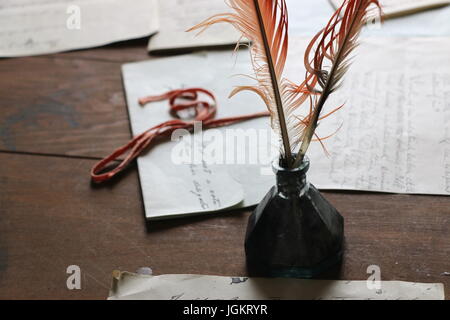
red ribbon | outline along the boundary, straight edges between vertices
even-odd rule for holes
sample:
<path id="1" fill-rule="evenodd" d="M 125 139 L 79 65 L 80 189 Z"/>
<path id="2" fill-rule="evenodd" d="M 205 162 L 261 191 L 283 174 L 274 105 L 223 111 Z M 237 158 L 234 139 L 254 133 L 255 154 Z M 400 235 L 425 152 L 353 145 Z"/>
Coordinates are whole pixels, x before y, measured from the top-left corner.
<path id="1" fill-rule="evenodd" d="M 177 129 L 185 129 L 189 130 L 193 129 L 195 122 L 202 122 L 202 126 L 206 129 L 220 127 L 256 118 L 268 116 L 269 112 L 261 112 L 248 115 L 219 119 L 214 119 L 217 109 L 217 102 L 214 94 L 207 90 L 200 88 L 189 88 L 170 91 L 162 95 L 156 96 L 150 96 L 139 100 L 140 105 L 143 106 L 149 103 L 158 101 L 169 100 L 169 112 L 175 119 L 160 124 L 152 128 L 137 136 L 125 145 L 117 149 L 111 154 L 96 164 L 91 171 L 91 177 L 94 182 L 100 183 L 109 180 L 122 171 L 148 147 L 154 139 L 160 136 L 167 136 Z M 182 120 L 178 112 L 188 109 L 193 109 L 196 117 L 192 120 Z M 126 153 L 128 155 L 113 168 L 108 170 L 107 167 L 117 161 L 118 158 Z M 211 99 L 213 103 L 199 99 L 199 93 L 205 95 Z M 180 100 L 184 101 L 182 104 Z"/>

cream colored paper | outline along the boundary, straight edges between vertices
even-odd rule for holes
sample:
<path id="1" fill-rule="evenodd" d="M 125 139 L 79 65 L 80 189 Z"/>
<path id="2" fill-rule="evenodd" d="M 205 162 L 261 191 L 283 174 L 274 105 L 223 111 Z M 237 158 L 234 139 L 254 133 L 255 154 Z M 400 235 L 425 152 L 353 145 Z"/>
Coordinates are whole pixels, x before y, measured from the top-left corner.
<path id="1" fill-rule="evenodd" d="M 295 279 L 275 279 L 189 275 L 173 275 L 151 276 L 138 275 L 124 272 L 115 272 L 109 300 L 441 300 L 445 300 L 444 288 L 442 284 L 429 284 L 394 281 L 383 281 L 378 284 L 382 287 L 373 287 L 374 284 L 366 281 L 299 280 Z"/>
<path id="2" fill-rule="evenodd" d="M 196 36 L 199 32 L 192 32 L 188 33 L 185 31 L 213 15 L 220 13 L 226 12 L 230 10 L 223 0 L 197 0 L 193 1 L 187 0 L 164 0 L 159 2 L 159 12 L 160 26 L 158 34 L 150 39 L 148 49 L 150 52 L 154 51 L 204 47 L 207 46 L 218 46 L 236 44 L 240 38 L 240 35 L 232 26 L 224 24 L 213 26 L 199 36 Z"/>
<path id="3" fill-rule="evenodd" d="M 380 0 L 380 4 L 382 5 L 384 14 L 386 18 L 392 18 L 396 17 L 410 14 L 430 9 L 444 6 L 450 4 L 450 0 Z M 330 0 L 335 8 L 339 7 L 343 2 L 343 0 Z"/>
<path id="4" fill-rule="evenodd" d="M 35 55 L 59 52 L 69 50 L 87 48 L 107 44 L 113 42 L 147 36 L 157 31 L 158 23 L 156 0 L 135 0 L 131 1 L 115 0 L 81 0 L 77 1 L 65 0 L 1 0 L 0 5 L 0 57 L 9 57 Z"/>
<path id="5" fill-rule="evenodd" d="M 450 38 L 426 38 L 400 39 L 391 38 L 387 39 L 366 39 L 356 53 L 354 62 L 345 78 L 343 87 L 332 95 L 326 106 L 328 111 L 345 103 L 345 108 L 320 123 L 317 133 L 324 138 L 342 127 L 333 138 L 324 141 L 331 157 L 325 157 L 319 144 L 315 143 L 309 153 L 311 160 L 310 181 L 323 189 L 338 189 L 372 191 L 414 194 L 429 194 L 450 195 L 450 61 L 447 56 L 450 51 Z M 287 69 L 292 78 L 303 72 L 303 67 L 295 66 Z M 293 44 L 293 56 L 302 52 L 302 44 L 297 45 Z"/>

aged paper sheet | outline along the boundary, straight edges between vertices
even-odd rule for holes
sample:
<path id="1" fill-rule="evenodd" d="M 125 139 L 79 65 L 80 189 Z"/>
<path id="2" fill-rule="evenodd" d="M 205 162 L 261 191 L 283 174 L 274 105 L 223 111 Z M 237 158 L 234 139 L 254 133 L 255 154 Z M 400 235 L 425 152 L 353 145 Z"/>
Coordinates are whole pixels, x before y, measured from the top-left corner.
<path id="1" fill-rule="evenodd" d="M 116 272 L 109 298 L 111 300 L 441 300 L 445 300 L 444 288 L 442 284 L 434 284 L 412 283 L 396 281 L 383 281 L 379 283 L 380 287 L 372 287 L 365 281 L 300 280 L 296 279 L 275 279 L 186 275 L 143 276 L 124 272 L 122 273 Z"/>
<path id="2" fill-rule="evenodd" d="M 186 30 L 213 15 L 230 11 L 223 0 L 199 0 L 195 1 L 179 0 L 165 0 L 160 2 L 159 18 L 161 22 L 159 33 L 151 38 L 148 46 L 149 52 L 195 48 L 212 47 L 222 45 L 231 45 L 236 43 L 239 37 L 233 28 L 226 24 L 215 25 L 197 37 L 195 33 L 187 33 Z M 389 17 L 403 16 L 421 11 L 421 13 L 399 19 L 390 19 L 383 24 L 381 28 L 377 25 L 365 29 L 364 33 L 371 36 L 439 36 L 450 35 L 450 24 L 446 23 L 450 20 L 450 6 L 437 11 L 424 11 L 425 9 L 440 7 L 450 3 L 450 0 L 382 0 L 385 14 Z M 337 5 L 341 4 L 341 0 L 286 0 L 288 7 L 290 36 L 313 36 L 327 23 Z"/>
<path id="3" fill-rule="evenodd" d="M 418 194 L 431 194 L 450 195 L 450 61 L 447 56 L 450 49 L 450 38 L 405 39 L 367 39 L 359 49 L 342 88 L 332 96 L 327 104 L 329 110 L 345 103 L 345 107 L 339 112 L 321 123 L 318 130 L 319 136 L 327 136 L 342 126 L 334 137 L 325 142 L 330 154 L 329 158 L 324 156 L 319 145 L 315 144 L 310 152 L 312 167 L 310 173 L 311 181 L 324 189 L 339 189 Z M 304 68 L 293 66 L 289 71 L 294 76 Z M 296 48 L 291 53 L 296 56 Z M 293 47 L 302 48 L 301 44 Z"/>
<path id="4" fill-rule="evenodd" d="M 273 184 L 273 176 L 261 174 L 261 163 L 258 158 L 250 161 L 246 154 L 250 142 L 257 154 L 267 154 L 266 163 L 271 162 L 269 149 L 271 148 L 269 119 L 256 119 L 226 127 L 207 130 L 196 134 L 154 145 L 148 153 L 138 159 L 139 172 L 147 218 L 152 219 L 175 217 L 182 214 L 191 214 L 211 212 L 239 206 L 250 206 L 258 203 Z M 150 104 L 144 107 L 139 106 L 138 99 L 150 95 L 158 95 L 172 89 L 191 87 L 198 87 L 208 89 L 216 95 L 219 104 L 216 119 L 248 114 L 266 110 L 258 98 L 251 94 L 243 94 L 244 99 L 226 99 L 233 87 L 248 80 L 232 76 L 238 73 L 250 73 L 251 66 L 249 62 L 248 54 L 245 50 L 240 54 L 234 57 L 230 51 L 195 54 L 124 65 L 123 75 L 132 130 L 134 136 L 160 123 L 173 119 L 168 112 L 168 102 L 164 101 Z M 213 146 L 218 154 L 213 158 L 206 157 Z M 204 158 L 191 157 L 190 150 L 194 155 L 205 154 Z M 241 137 L 245 138 L 242 144 L 237 144 Z M 253 136 L 262 133 L 262 139 Z"/>
<path id="5" fill-rule="evenodd" d="M 103 45 L 113 42 L 147 36 L 157 31 L 158 26 L 157 7 L 157 0 L 133 0 L 132 3 L 120 0 L 1 0 L 0 5 L 0 57 L 11 57 L 44 54 L 76 49 L 80 49 Z"/>
<path id="6" fill-rule="evenodd" d="M 357 57 L 344 82 L 344 86 L 332 96 L 326 106 L 327 111 L 345 103 L 343 109 L 319 124 L 318 134 L 325 137 L 337 131 L 333 137 L 324 142 L 331 156 L 326 156 L 318 143 L 314 144 L 308 154 L 311 159 L 311 167 L 308 177 L 310 182 L 322 189 L 353 190 L 401 193 L 450 195 L 450 62 L 448 58 L 450 39 L 445 38 L 387 39 L 376 38 L 365 40 L 358 50 Z M 174 140 L 156 145 L 146 154 L 138 159 L 139 171 L 147 219 L 157 219 L 210 212 L 237 207 L 246 207 L 259 203 L 275 181 L 270 174 L 270 162 L 277 157 L 277 147 L 270 135 L 269 121 L 266 117 L 219 129 L 206 130 L 204 135 L 187 136 L 187 145 Z M 228 51 L 196 54 L 124 65 L 123 74 L 131 123 L 134 136 L 170 118 L 166 100 L 140 108 L 137 102 L 138 98 L 184 87 L 204 87 L 214 92 L 219 102 L 217 118 L 247 114 L 265 109 L 257 96 L 247 92 L 228 100 L 228 94 L 234 86 L 252 82 L 244 77 L 231 77 L 237 74 L 251 74 L 248 52 L 244 50 L 235 57 Z M 300 58 L 307 41 L 302 39 L 292 39 L 287 76 L 298 83 L 305 72 Z M 180 161 L 180 150 L 189 149 L 193 143 L 205 152 L 218 145 L 226 155 L 234 157 L 231 162 L 225 158 L 202 158 L 199 163 L 190 158 Z M 223 144 L 229 133 L 245 138 L 241 146 Z M 247 154 L 257 146 L 256 159 Z M 196 145 L 194 137 L 204 138 L 202 143 Z"/>

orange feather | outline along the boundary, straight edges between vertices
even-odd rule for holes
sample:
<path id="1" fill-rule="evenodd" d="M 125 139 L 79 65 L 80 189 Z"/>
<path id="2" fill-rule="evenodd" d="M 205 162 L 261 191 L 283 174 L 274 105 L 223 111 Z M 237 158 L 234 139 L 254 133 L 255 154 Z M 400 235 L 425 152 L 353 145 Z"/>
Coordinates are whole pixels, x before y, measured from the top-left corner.
<path id="1" fill-rule="evenodd" d="M 340 107 L 322 117 L 321 112 L 328 98 L 340 86 L 342 79 L 350 64 L 349 57 L 357 45 L 358 36 L 367 19 L 371 4 L 380 9 L 379 0 L 344 0 L 342 5 L 333 15 L 325 28 L 314 37 L 306 49 L 304 60 L 307 73 L 303 83 L 296 85 L 283 77 L 288 51 L 288 15 L 285 0 L 227 0 L 232 12 L 214 15 L 187 31 L 198 30 L 203 31 L 210 26 L 219 23 L 230 23 L 246 38 L 252 42 L 250 50 L 252 63 L 257 83 L 253 86 L 241 86 L 234 89 L 230 97 L 244 90 L 253 92 L 261 97 L 270 112 L 272 126 L 280 135 L 283 147 L 281 151 L 286 166 L 291 167 L 299 164 L 303 159 L 314 137 L 320 142 L 325 139 L 319 138 L 315 132 L 319 121 L 331 115 L 342 107 Z M 306 101 L 310 102 L 309 112 L 303 118 L 294 112 Z M 294 160 L 293 153 L 299 149 L 298 154 Z"/>
<path id="2" fill-rule="evenodd" d="M 335 112 L 334 111 L 325 116 L 321 117 L 324 106 L 329 96 L 341 86 L 343 77 L 347 71 L 350 65 L 350 55 L 358 45 L 358 41 L 359 35 L 370 14 L 373 9 L 377 9 L 381 14 L 381 9 L 378 0 L 344 0 L 342 6 L 337 9 L 324 29 L 319 32 L 311 41 L 306 50 L 304 60 L 307 73 L 305 82 L 297 88 L 297 92 L 307 89 L 311 92 L 315 93 L 311 101 L 311 112 L 307 121 L 308 125 L 304 133 L 301 137 L 301 146 L 295 164 L 299 164 L 303 159 L 315 134 L 316 129 L 320 120 Z M 336 111 L 343 107 L 339 107 Z"/>
<path id="3" fill-rule="evenodd" d="M 189 30 L 203 30 L 214 24 L 223 22 L 232 24 L 246 38 L 252 42 L 250 51 L 257 84 L 253 86 L 243 86 L 235 88 L 232 92 L 231 96 L 245 90 L 254 92 L 262 98 L 270 113 L 272 126 L 280 135 L 283 146 L 281 152 L 287 164 L 292 164 L 293 160 L 292 151 L 295 147 L 294 143 L 298 125 L 293 111 L 304 102 L 303 93 L 295 90 L 297 86 L 286 80 L 283 76 L 288 50 L 288 18 L 285 0 L 228 0 L 228 4 L 234 12 L 218 14 L 197 25 Z"/>

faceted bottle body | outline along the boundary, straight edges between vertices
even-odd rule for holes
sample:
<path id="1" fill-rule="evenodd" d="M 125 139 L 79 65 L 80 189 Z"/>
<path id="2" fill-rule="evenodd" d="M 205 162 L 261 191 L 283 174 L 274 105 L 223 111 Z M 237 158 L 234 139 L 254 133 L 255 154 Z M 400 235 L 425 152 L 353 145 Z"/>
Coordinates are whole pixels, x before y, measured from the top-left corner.
<path id="1" fill-rule="evenodd" d="M 344 237 L 344 219 L 337 211 L 320 193 L 315 187 L 307 182 L 306 173 L 309 168 L 309 160 L 305 160 L 298 168 L 288 170 L 280 167 L 277 160 L 273 165 L 277 180 L 277 184 L 269 192 L 251 215 L 248 223 L 245 246 L 248 272 L 253 276 L 312 278 L 317 276 L 340 262 L 342 257 Z"/>

